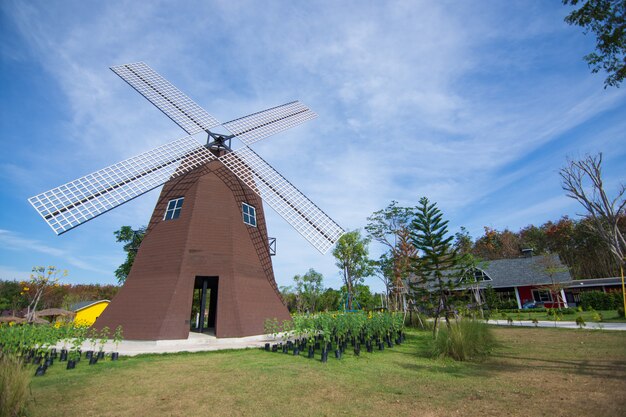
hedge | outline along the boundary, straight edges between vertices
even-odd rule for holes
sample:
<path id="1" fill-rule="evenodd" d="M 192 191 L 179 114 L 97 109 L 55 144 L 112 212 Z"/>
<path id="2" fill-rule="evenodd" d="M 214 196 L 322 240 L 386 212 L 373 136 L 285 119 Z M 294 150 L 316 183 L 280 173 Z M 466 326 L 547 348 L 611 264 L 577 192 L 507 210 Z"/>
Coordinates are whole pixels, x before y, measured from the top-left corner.
<path id="1" fill-rule="evenodd" d="M 621 291 L 619 292 L 611 292 L 607 293 L 599 291 L 589 291 L 580 293 L 580 304 L 584 310 L 615 310 L 624 305 Z"/>

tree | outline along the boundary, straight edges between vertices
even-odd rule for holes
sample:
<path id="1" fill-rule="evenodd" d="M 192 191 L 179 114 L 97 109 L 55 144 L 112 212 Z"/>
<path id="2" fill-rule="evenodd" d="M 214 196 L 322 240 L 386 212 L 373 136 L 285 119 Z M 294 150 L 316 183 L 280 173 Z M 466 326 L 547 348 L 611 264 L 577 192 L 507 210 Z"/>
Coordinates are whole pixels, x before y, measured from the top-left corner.
<path id="1" fill-rule="evenodd" d="M 17 310 L 27 307 L 27 302 L 23 290 L 24 287 L 21 283 L 14 280 L 15 281 L 0 281 L 0 310 L 12 310 L 12 315 L 14 315 Z"/>
<path id="2" fill-rule="evenodd" d="M 125 262 L 120 265 L 115 271 L 115 275 L 120 285 L 124 283 L 131 269 L 137 252 L 146 232 L 146 226 L 142 226 L 138 230 L 134 230 L 129 226 L 122 226 L 120 229 L 114 232 L 116 238 L 116 242 L 121 242 L 125 243 L 123 249 L 127 255 Z"/>
<path id="3" fill-rule="evenodd" d="M 59 271 L 56 267 L 52 266 L 45 267 L 43 266 L 32 267 L 32 273 L 31 273 L 29 282 L 24 282 L 22 291 L 28 300 L 27 312 L 25 317 L 28 322 L 33 322 L 36 317 L 36 312 L 39 304 L 44 294 L 59 286 L 59 281 L 61 277 L 67 276 L 67 271 Z"/>
<path id="4" fill-rule="evenodd" d="M 604 82 L 605 86 L 619 86 L 626 75 L 626 0 L 587 0 L 583 2 L 579 0 L 563 0 L 563 4 L 575 6 L 582 2 L 581 7 L 572 11 L 565 19 L 568 24 L 582 27 L 585 34 L 592 32 L 596 34 L 596 51 L 584 56 L 585 60 L 591 68 L 592 73 L 596 73 L 603 69 L 608 75 Z"/>
<path id="5" fill-rule="evenodd" d="M 323 291 L 323 275 L 311 268 L 303 276 L 297 275 L 293 278 L 295 285 L 296 303 L 298 312 L 303 312 L 307 311 L 311 313 L 316 312 L 317 303 Z"/>
<path id="6" fill-rule="evenodd" d="M 450 325 L 450 317 L 454 315 L 452 303 L 452 293 L 459 285 L 458 280 L 463 273 L 459 266 L 460 261 L 459 256 L 452 243 L 455 236 L 448 235 L 447 225 L 449 221 L 443 219 L 443 215 L 434 202 L 430 203 L 426 197 L 422 197 L 417 208 L 416 217 L 412 223 L 412 241 L 415 248 L 421 251 L 421 256 L 416 258 L 413 263 L 413 269 L 419 286 L 415 287 L 417 296 L 421 299 L 433 298 L 434 318 L 433 336 L 437 334 L 439 317 L 443 312 L 448 328 Z"/>
<path id="7" fill-rule="evenodd" d="M 393 274 L 393 261 L 392 254 L 388 253 L 383 253 L 385 254 L 381 255 L 378 261 L 373 262 L 374 270 L 374 275 L 380 279 L 385 287 L 385 302 L 388 307 L 389 303 L 389 299 L 394 277 Z"/>
<path id="8" fill-rule="evenodd" d="M 356 284 L 353 289 L 354 291 L 354 296 L 353 301 L 357 304 L 359 309 L 371 310 L 375 308 L 380 306 L 380 298 L 376 294 L 372 294 L 371 290 L 368 285 L 362 284 Z M 346 287 L 345 285 L 341 287 L 342 303 L 345 302 L 346 296 L 347 294 Z M 356 305 L 351 308 L 348 306 L 348 310 L 352 309 L 356 309 Z"/>
<path id="9" fill-rule="evenodd" d="M 362 283 L 364 278 L 371 275 L 373 272 L 372 262 L 368 259 L 368 246 L 371 239 L 362 237 L 360 231 L 358 230 L 350 231 L 341 236 L 333 250 L 333 255 L 336 260 L 336 265 L 341 271 L 341 275 L 348 294 L 348 309 L 352 310 L 352 303 L 355 293 L 354 291 L 355 285 Z"/>
<path id="10" fill-rule="evenodd" d="M 606 193 L 602 178 L 602 152 L 595 156 L 587 155 L 583 160 L 569 160 L 566 166 L 559 171 L 562 181 L 562 187 L 566 192 L 567 196 L 576 200 L 584 207 L 590 218 L 593 229 L 607 245 L 620 266 L 622 277 L 622 287 L 625 310 L 626 308 L 626 291 L 624 291 L 624 274 L 623 270 L 626 263 L 626 235 L 620 229 L 620 222 L 625 216 L 626 200 L 624 196 L 626 189 L 625 184 L 620 184 L 616 197 L 612 199 Z"/>
<path id="11" fill-rule="evenodd" d="M 298 311 L 297 308 L 297 298 L 292 286 L 280 286 L 279 291 L 290 312 L 294 312 Z"/>
<path id="12" fill-rule="evenodd" d="M 621 183 L 615 199 L 609 198 L 604 188 L 602 177 L 602 152 L 595 156 L 587 155 L 583 160 L 568 160 L 568 165 L 560 170 L 560 175 L 562 179 L 562 187 L 566 192 L 567 196 L 576 200 L 584 207 L 591 220 L 590 225 L 606 244 L 618 262 L 623 265 L 626 259 L 626 236 L 620 229 L 620 222 L 625 215 L 626 201 L 624 197 L 626 186 Z"/>
<path id="13" fill-rule="evenodd" d="M 515 258 L 519 256 L 520 252 L 520 247 L 519 236 L 507 229 L 500 231 L 493 229 L 489 227 L 485 227 L 485 234 L 476 240 L 472 253 L 482 259 L 493 260 L 507 258 Z"/>
<path id="14" fill-rule="evenodd" d="M 455 234 L 454 247 L 459 254 L 463 255 L 467 254 L 471 254 L 473 246 L 473 241 L 469 233 L 465 227 L 461 227 L 461 231 L 456 233 Z"/>
<path id="15" fill-rule="evenodd" d="M 410 240 L 410 225 L 415 216 L 415 208 L 398 207 L 398 201 L 392 201 L 385 209 L 377 211 L 367 218 L 368 222 L 365 228 L 371 238 L 387 247 L 390 255 L 387 259 L 391 260 L 390 271 L 392 275 L 392 283 L 388 288 L 391 295 L 391 307 L 395 310 L 400 310 L 406 304 L 404 298 L 407 291 L 405 283 L 409 275 L 412 258 L 417 254 Z"/>
<path id="16" fill-rule="evenodd" d="M 562 296 L 562 291 L 565 287 L 565 285 L 557 280 L 557 274 L 568 272 L 568 269 L 561 264 L 555 256 L 543 256 L 537 263 L 538 268 L 548 276 L 550 280 L 550 284 L 543 286 L 550 292 L 553 302 L 557 307 L 559 309 L 565 305 L 565 301 Z M 555 316 L 555 322 L 556 320 L 556 314 Z"/>
<path id="17" fill-rule="evenodd" d="M 338 310 L 341 300 L 341 295 L 340 291 L 335 290 L 332 288 L 327 288 L 321 295 L 318 301 L 317 307 L 319 311 L 334 311 Z"/>

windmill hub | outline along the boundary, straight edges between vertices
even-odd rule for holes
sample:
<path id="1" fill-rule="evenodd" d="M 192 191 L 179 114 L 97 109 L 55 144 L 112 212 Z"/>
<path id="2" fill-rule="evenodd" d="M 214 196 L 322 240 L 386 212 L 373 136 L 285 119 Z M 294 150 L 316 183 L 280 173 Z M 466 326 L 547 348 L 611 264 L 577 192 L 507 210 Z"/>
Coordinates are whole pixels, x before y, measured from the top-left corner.
<path id="1" fill-rule="evenodd" d="M 231 142 L 234 137 L 233 133 L 232 135 L 216 133 L 207 130 L 208 135 L 206 147 L 212 151 L 216 151 L 221 154 L 223 152 L 232 152 Z"/>

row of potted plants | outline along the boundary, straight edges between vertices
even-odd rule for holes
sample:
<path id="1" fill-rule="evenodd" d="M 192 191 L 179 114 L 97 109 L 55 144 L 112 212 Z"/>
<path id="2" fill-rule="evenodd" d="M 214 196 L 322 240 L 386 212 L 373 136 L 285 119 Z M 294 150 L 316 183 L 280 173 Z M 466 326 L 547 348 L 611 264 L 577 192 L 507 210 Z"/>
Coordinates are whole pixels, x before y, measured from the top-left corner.
<path id="1" fill-rule="evenodd" d="M 0 325 L 0 354 L 16 356 L 22 360 L 24 364 L 32 364 L 37 365 L 36 376 L 44 375 L 48 367 L 53 365 L 55 361 L 67 362 L 66 369 L 74 369 L 83 355 L 82 346 L 88 339 L 92 349 L 84 352 L 85 359 L 89 359 L 90 366 L 96 364 L 98 360 L 105 358 L 104 345 L 111 336 L 115 345 L 115 351 L 110 354 L 112 360 L 117 360 L 119 356 L 117 350 L 123 338 L 122 326 L 118 326 L 113 333 L 106 327 L 99 331 L 93 328 L 72 323 L 61 323 L 54 325 Z M 57 347 L 61 343 L 62 347 L 59 351 Z"/>
<path id="2" fill-rule="evenodd" d="M 376 350 L 384 350 L 385 345 L 390 348 L 404 341 L 404 316 L 400 313 L 358 311 L 360 312 L 341 312 L 306 314 L 294 315 L 292 320 L 280 323 L 275 319 L 268 319 L 265 323 L 266 334 L 271 334 L 277 343 L 265 343 L 265 350 L 270 351 L 297 354 L 306 353 L 309 358 L 314 358 L 316 350 L 320 350 L 320 357 L 322 362 L 326 362 L 329 352 L 334 352 L 335 358 L 340 359 L 351 345 L 355 355 L 359 357 L 362 346 L 370 353 Z"/>

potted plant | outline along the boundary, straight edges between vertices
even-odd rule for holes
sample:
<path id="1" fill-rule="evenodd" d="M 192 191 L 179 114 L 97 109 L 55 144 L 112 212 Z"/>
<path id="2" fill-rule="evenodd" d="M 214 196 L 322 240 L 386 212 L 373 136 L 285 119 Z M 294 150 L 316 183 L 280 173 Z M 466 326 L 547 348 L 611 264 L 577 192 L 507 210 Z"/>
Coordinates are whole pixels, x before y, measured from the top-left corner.
<path id="1" fill-rule="evenodd" d="M 123 339 L 123 335 L 122 326 L 118 325 L 114 332 L 113 337 L 113 342 L 115 346 L 115 350 L 111 355 L 111 360 L 118 360 L 119 355 L 118 348 L 119 350 L 119 345 Z"/>
<path id="2" fill-rule="evenodd" d="M 60 338 L 62 342 L 62 348 L 60 352 L 59 359 L 61 361 L 67 361 L 68 357 L 68 352 L 67 348 L 68 344 L 68 338 L 70 334 L 70 330 L 71 328 L 69 324 L 65 323 L 65 324 L 61 325 L 58 330 Z"/>
<path id="3" fill-rule="evenodd" d="M 99 336 L 99 349 L 97 355 L 97 359 L 104 359 L 104 347 L 108 339 L 110 329 L 106 326 L 102 328 L 102 329 Z"/>
<path id="4" fill-rule="evenodd" d="M 73 337 L 71 345 L 71 350 L 69 351 L 67 364 L 66 369 L 74 369 L 82 354 L 81 349 L 86 337 L 86 333 L 87 329 L 82 326 L 73 326 L 71 329 L 74 337 Z"/>

